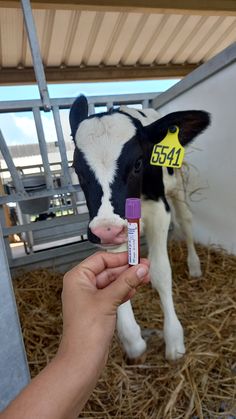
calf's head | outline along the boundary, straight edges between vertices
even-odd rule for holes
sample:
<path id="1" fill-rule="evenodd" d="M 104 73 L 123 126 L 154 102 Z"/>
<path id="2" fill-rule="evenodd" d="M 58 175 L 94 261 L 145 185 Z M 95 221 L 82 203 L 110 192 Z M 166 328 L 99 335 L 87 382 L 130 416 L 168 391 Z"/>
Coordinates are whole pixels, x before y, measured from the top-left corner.
<path id="1" fill-rule="evenodd" d="M 139 119 L 118 110 L 89 116 L 87 99 L 83 96 L 79 96 L 74 102 L 70 111 L 70 121 L 72 136 L 75 143 L 74 161 L 73 166 L 78 176 L 81 187 L 84 192 L 90 216 L 90 222 L 88 228 L 88 237 L 90 241 L 107 247 L 120 245 L 126 241 L 126 222 L 124 218 L 125 202 L 126 197 L 140 197 L 142 190 L 143 173 L 151 169 L 149 163 L 153 145 L 161 141 L 165 136 L 169 128 L 175 125 L 179 126 L 179 136 L 180 142 L 184 146 L 209 125 L 209 115 L 202 111 L 186 111 L 172 113 L 148 125 L 143 126 Z M 160 168 L 151 168 L 160 171 L 160 181 L 162 181 Z M 153 183 L 153 188 L 157 187 Z"/>

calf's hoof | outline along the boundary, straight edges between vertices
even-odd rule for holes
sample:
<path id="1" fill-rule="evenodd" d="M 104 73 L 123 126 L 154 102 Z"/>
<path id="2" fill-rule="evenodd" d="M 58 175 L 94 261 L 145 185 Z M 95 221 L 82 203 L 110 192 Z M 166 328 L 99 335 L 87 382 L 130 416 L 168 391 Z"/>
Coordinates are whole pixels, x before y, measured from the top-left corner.
<path id="1" fill-rule="evenodd" d="M 170 361 L 175 361 L 183 357 L 185 353 L 184 337 L 183 330 L 182 326 L 178 320 L 177 320 L 172 324 L 173 325 L 168 327 L 165 329 L 164 327 L 164 336 L 166 347 L 165 354 L 165 358 Z"/>
<path id="2" fill-rule="evenodd" d="M 202 276 L 201 266 L 199 258 L 198 257 L 193 259 L 188 259 L 188 263 L 189 273 L 190 277 L 197 278 Z"/>
<path id="3" fill-rule="evenodd" d="M 200 267 L 195 267 L 197 268 L 192 269 L 189 271 L 190 277 L 194 278 L 198 278 L 202 276 L 202 272 Z"/>
<path id="4" fill-rule="evenodd" d="M 129 358 L 126 356 L 125 358 L 127 365 L 137 365 L 144 364 L 146 360 L 147 355 L 147 351 L 144 352 L 144 353 L 137 357 L 133 358 Z"/>
<path id="5" fill-rule="evenodd" d="M 166 350 L 165 357 L 168 361 L 176 361 L 184 356 L 185 352 L 185 347 L 183 346 L 170 350 Z"/>

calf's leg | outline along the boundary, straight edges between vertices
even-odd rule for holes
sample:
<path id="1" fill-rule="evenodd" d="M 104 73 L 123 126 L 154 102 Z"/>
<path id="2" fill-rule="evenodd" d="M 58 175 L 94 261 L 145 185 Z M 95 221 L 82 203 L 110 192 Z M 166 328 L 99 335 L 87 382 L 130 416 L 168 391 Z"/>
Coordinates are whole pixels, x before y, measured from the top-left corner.
<path id="1" fill-rule="evenodd" d="M 146 344 L 145 340 L 141 337 L 141 330 L 135 319 L 130 301 L 127 301 L 118 308 L 117 317 L 117 327 L 118 335 L 120 339 L 124 349 L 127 356 L 127 362 L 130 364 L 136 364 L 143 363 L 146 358 Z"/>
<path id="2" fill-rule="evenodd" d="M 182 186 L 175 189 L 171 196 L 171 200 L 173 204 L 175 212 L 176 218 L 180 226 L 185 238 L 187 246 L 188 253 L 187 262 L 190 276 L 195 277 L 200 277 L 202 275 L 200 261 L 195 248 L 193 239 L 192 228 L 192 215 L 189 209 L 185 199 L 185 195 L 183 187 L 182 179 L 178 179 L 178 181 Z"/>
<path id="3" fill-rule="evenodd" d="M 130 364 L 139 364 L 144 362 L 146 358 L 146 350 L 147 346 L 145 341 L 141 335 L 141 331 L 140 327 L 137 323 L 134 316 L 132 306 L 130 301 L 128 301 L 119 306 L 117 313 L 117 329 L 118 335 L 123 347 L 127 357 L 127 362 Z M 126 244 L 112 251 L 114 253 L 123 251 L 127 251 L 127 246 Z"/>
<path id="4" fill-rule="evenodd" d="M 185 352 L 183 330 L 181 324 L 178 319 L 175 311 L 172 294 L 172 277 L 170 264 L 167 251 L 167 239 L 170 220 L 170 212 L 168 212 L 163 201 L 160 199 L 158 202 L 149 200 L 144 200 L 142 205 L 144 226 L 149 249 L 150 269 L 151 278 L 153 287 L 157 290 L 159 294 L 164 315 L 164 336 L 166 348 L 165 353 L 166 358 L 170 360 L 175 360 L 183 356 Z"/>

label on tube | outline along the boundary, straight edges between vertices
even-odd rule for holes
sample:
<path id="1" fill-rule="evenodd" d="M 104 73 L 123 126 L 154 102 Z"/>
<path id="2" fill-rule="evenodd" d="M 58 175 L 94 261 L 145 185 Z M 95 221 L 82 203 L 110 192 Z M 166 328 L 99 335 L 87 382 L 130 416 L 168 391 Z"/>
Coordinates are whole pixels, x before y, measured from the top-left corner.
<path id="1" fill-rule="evenodd" d="M 139 231 L 137 222 L 133 223 L 132 222 L 128 222 L 128 261 L 129 265 L 137 265 L 139 262 Z"/>

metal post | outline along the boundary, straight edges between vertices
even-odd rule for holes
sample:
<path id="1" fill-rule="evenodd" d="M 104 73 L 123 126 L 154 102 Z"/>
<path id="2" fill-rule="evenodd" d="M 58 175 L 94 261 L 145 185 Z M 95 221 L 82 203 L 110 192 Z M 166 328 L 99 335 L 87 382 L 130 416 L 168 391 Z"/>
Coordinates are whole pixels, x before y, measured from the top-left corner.
<path id="1" fill-rule="evenodd" d="M 69 172 L 69 169 L 67 157 L 65 144 L 62 127 L 61 124 L 59 107 L 57 106 L 53 106 L 53 108 L 52 108 L 55 126 L 58 140 L 58 144 L 61 158 L 61 164 L 63 176 L 62 179 L 62 184 L 63 186 L 67 186 L 72 184 Z"/>
<path id="2" fill-rule="evenodd" d="M 11 261 L 12 259 L 12 254 L 10 245 L 9 240 L 9 235 L 8 237 L 4 237 L 5 249 L 7 255 L 8 261 Z M 6 220 L 4 210 L 4 208 L 1 204 L 0 207 L 0 224 L 4 230 L 5 227 L 6 229 Z"/>
<path id="3" fill-rule="evenodd" d="M 106 107 L 107 107 L 107 111 L 111 110 L 113 107 L 113 102 L 111 101 L 109 102 L 107 102 Z"/>
<path id="4" fill-rule="evenodd" d="M 7 165 L 9 172 L 10 172 L 15 189 L 18 193 L 22 193 L 22 195 L 26 195 L 27 196 L 22 180 L 15 166 L 7 145 L 4 138 L 2 133 L 0 129 L 0 149 L 3 157 Z"/>
<path id="5" fill-rule="evenodd" d="M 70 174 L 69 168 L 66 151 L 65 142 L 62 128 L 61 124 L 60 113 L 59 107 L 54 105 L 52 108 L 55 126 L 58 140 L 58 144 L 61 158 L 61 164 L 62 172 L 63 176 L 61 176 L 61 182 L 62 186 L 66 186 L 70 187 L 72 184 L 72 180 Z M 77 209 L 76 200 L 76 194 L 72 193 L 71 194 L 71 202 L 74 213 L 74 215 L 78 213 Z"/>
<path id="6" fill-rule="evenodd" d="M 27 34 L 31 51 L 35 74 L 38 85 L 39 90 L 41 99 L 44 107 L 44 110 L 47 111 L 51 109 L 51 105 L 46 81 L 44 69 L 41 57 L 40 49 L 35 25 L 31 7 L 29 0 L 21 0 L 21 2 Z"/>
<path id="7" fill-rule="evenodd" d="M 44 168 L 44 171 L 46 179 L 47 188 L 49 189 L 53 189 L 53 181 L 48 157 L 47 146 L 44 134 L 43 126 L 40 112 L 39 108 L 35 107 L 34 106 L 33 111 L 33 112 L 35 123 L 38 139 L 40 151 Z"/>
<path id="8" fill-rule="evenodd" d="M 149 108 L 150 107 L 149 102 L 149 101 L 150 100 L 146 99 L 142 101 L 142 108 L 145 109 Z"/>
<path id="9" fill-rule="evenodd" d="M 88 109 L 89 107 L 89 115 L 91 115 L 95 113 L 95 108 L 94 104 L 91 104 L 90 102 Z"/>
<path id="10" fill-rule="evenodd" d="M 0 334 L 1 338 L 0 351 L 0 411 L 4 409 L 30 381 L 30 376 L 25 351 L 18 315 L 12 283 L 5 250 L 1 226 L 0 227 L 0 264 L 1 268 L 0 285 Z"/>

